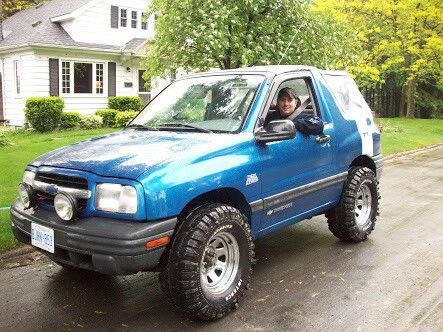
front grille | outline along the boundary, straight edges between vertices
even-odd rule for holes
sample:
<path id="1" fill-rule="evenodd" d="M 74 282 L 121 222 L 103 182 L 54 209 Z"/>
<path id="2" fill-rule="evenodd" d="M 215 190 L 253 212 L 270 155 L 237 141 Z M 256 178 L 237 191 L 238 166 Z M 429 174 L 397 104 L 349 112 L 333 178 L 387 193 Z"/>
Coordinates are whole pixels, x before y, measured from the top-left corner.
<path id="1" fill-rule="evenodd" d="M 35 180 L 51 184 L 54 184 L 58 186 L 88 190 L 88 183 L 86 179 L 68 176 L 56 174 L 39 172 L 36 175 Z"/>
<path id="2" fill-rule="evenodd" d="M 82 178 L 50 173 L 38 172 L 35 177 L 34 181 L 39 182 L 50 185 L 55 185 L 62 191 L 64 190 L 61 188 L 83 190 L 87 191 L 88 187 L 88 183 L 86 179 Z M 40 190 L 39 188 L 35 188 L 36 198 L 39 203 L 43 203 L 47 205 L 54 205 L 54 198 L 56 193 L 44 191 L 48 189 Z M 82 210 L 86 207 L 87 199 L 81 198 L 77 198 L 80 210 Z"/>

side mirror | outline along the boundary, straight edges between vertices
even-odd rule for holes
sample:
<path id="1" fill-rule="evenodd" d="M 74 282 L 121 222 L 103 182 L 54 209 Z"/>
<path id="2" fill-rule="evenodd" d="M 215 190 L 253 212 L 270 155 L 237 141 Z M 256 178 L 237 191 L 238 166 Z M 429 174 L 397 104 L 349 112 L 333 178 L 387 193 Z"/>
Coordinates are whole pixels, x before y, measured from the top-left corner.
<path id="1" fill-rule="evenodd" d="M 265 127 L 258 128 L 260 129 L 255 132 L 255 137 L 257 142 L 263 142 L 263 143 L 282 140 L 286 140 L 294 138 L 296 132 L 294 123 L 290 120 L 277 120 L 269 122 Z"/>

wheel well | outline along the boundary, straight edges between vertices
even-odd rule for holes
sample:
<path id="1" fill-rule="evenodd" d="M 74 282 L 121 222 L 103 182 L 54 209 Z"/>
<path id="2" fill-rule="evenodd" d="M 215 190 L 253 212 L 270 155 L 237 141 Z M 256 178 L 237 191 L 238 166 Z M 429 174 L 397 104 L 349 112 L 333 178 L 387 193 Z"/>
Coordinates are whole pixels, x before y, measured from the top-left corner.
<path id="1" fill-rule="evenodd" d="M 171 239 L 160 259 L 158 268 L 161 269 L 166 265 L 171 247 L 177 233 L 177 232 L 185 219 L 191 211 L 198 207 L 208 203 L 220 203 L 229 205 L 237 209 L 246 216 L 250 224 L 252 211 L 244 196 L 239 190 L 232 188 L 224 188 L 211 191 L 200 195 L 190 201 L 182 210 L 178 216 L 178 221 Z"/>
<path id="2" fill-rule="evenodd" d="M 250 220 L 251 214 L 252 212 L 250 206 L 243 195 L 239 190 L 232 188 L 224 188 L 211 191 L 198 196 L 189 202 L 182 210 L 178 217 L 179 222 L 185 218 L 192 210 L 202 205 L 209 203 L 221 203 L 229 205 L 239 210 L 243 214 Z"/>
<path id="3" fill-rule="evenodd" d="M 369 157 L 365 155 L 361 155 L 352 161 L 350 168 L 352 167 L 361 166 L 370 168 L 374 173 L 375 175 L 376 173 L 376 167 L 374 161 Z"/>

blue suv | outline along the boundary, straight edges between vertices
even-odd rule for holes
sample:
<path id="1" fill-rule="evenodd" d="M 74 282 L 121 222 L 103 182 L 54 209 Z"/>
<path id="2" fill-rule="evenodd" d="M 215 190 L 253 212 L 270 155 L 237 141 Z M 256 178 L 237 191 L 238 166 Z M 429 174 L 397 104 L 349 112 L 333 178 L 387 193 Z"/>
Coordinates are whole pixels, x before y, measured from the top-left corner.
<path id="1" fill-rule="evenodd" d="M 19 241 L 31 244 L 55 262 L 66 268 L 81 268 L 112 275 L 131 274 L 140 271 L 159 271 L 162 289 L 168 297 L 191 317 L 206 320 L 219 319 L 236 307 L 250 281 L 254 254 L 254 239 L 313 216 L 325 213 L 330 231 L 342 241 L 358 242 L 365 240 L 374 228 L 379 206 L 378 180 L 381 174 L 383 159 L 380 153 L 380 134 L 370 110 L 352 79 L 345 72 L 323 71 L 308 66 L 267 66 L 197 74 L 184 77 L 170 84 L 145 107 L 123 131 L 86 140 L 48 153 L 34 160 L 27 166 L 19 190 L 19 198 L 11 206 L 12 230 Z M 319 134 L 311 135 L 296 130 L 293 121 L 286 119 L 267 121 L 276 109 L 278 92 L 286 87 L 299 99 L 303 111 L 322 121 L 324 130 Z"/>

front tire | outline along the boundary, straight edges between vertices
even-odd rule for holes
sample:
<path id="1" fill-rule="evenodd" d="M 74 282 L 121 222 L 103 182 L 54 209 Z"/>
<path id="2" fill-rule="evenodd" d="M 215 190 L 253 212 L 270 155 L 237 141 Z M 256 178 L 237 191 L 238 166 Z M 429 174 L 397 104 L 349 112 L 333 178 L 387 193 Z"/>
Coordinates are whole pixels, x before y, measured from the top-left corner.
<path id="1" fill-rule="evenodd" d="M 163 290 L 169 298 L 190 317 L 206 321 L 221 318 L 237 307 L 238 303 L 250 281 L 254 256 L 254 246 L 247 218 L 235 208 L 221 204 L 211 204 L 197 208 L 184 220 L 172 244 L 166 266 L 159 276 Z"/>
<path id="2" fill-rule="evenodd" d="M 375 227 L 376 218 L 379 213 L 379 196 L 378 182 L 373 171 L 366 167 L 354 167 L 349 170 L 348 176 L 343 188 L 342 194 L 338 205 L 326 214 L 330 231 L 338 238 L 347 242 L 360 242 L 366 240 Z"/>

